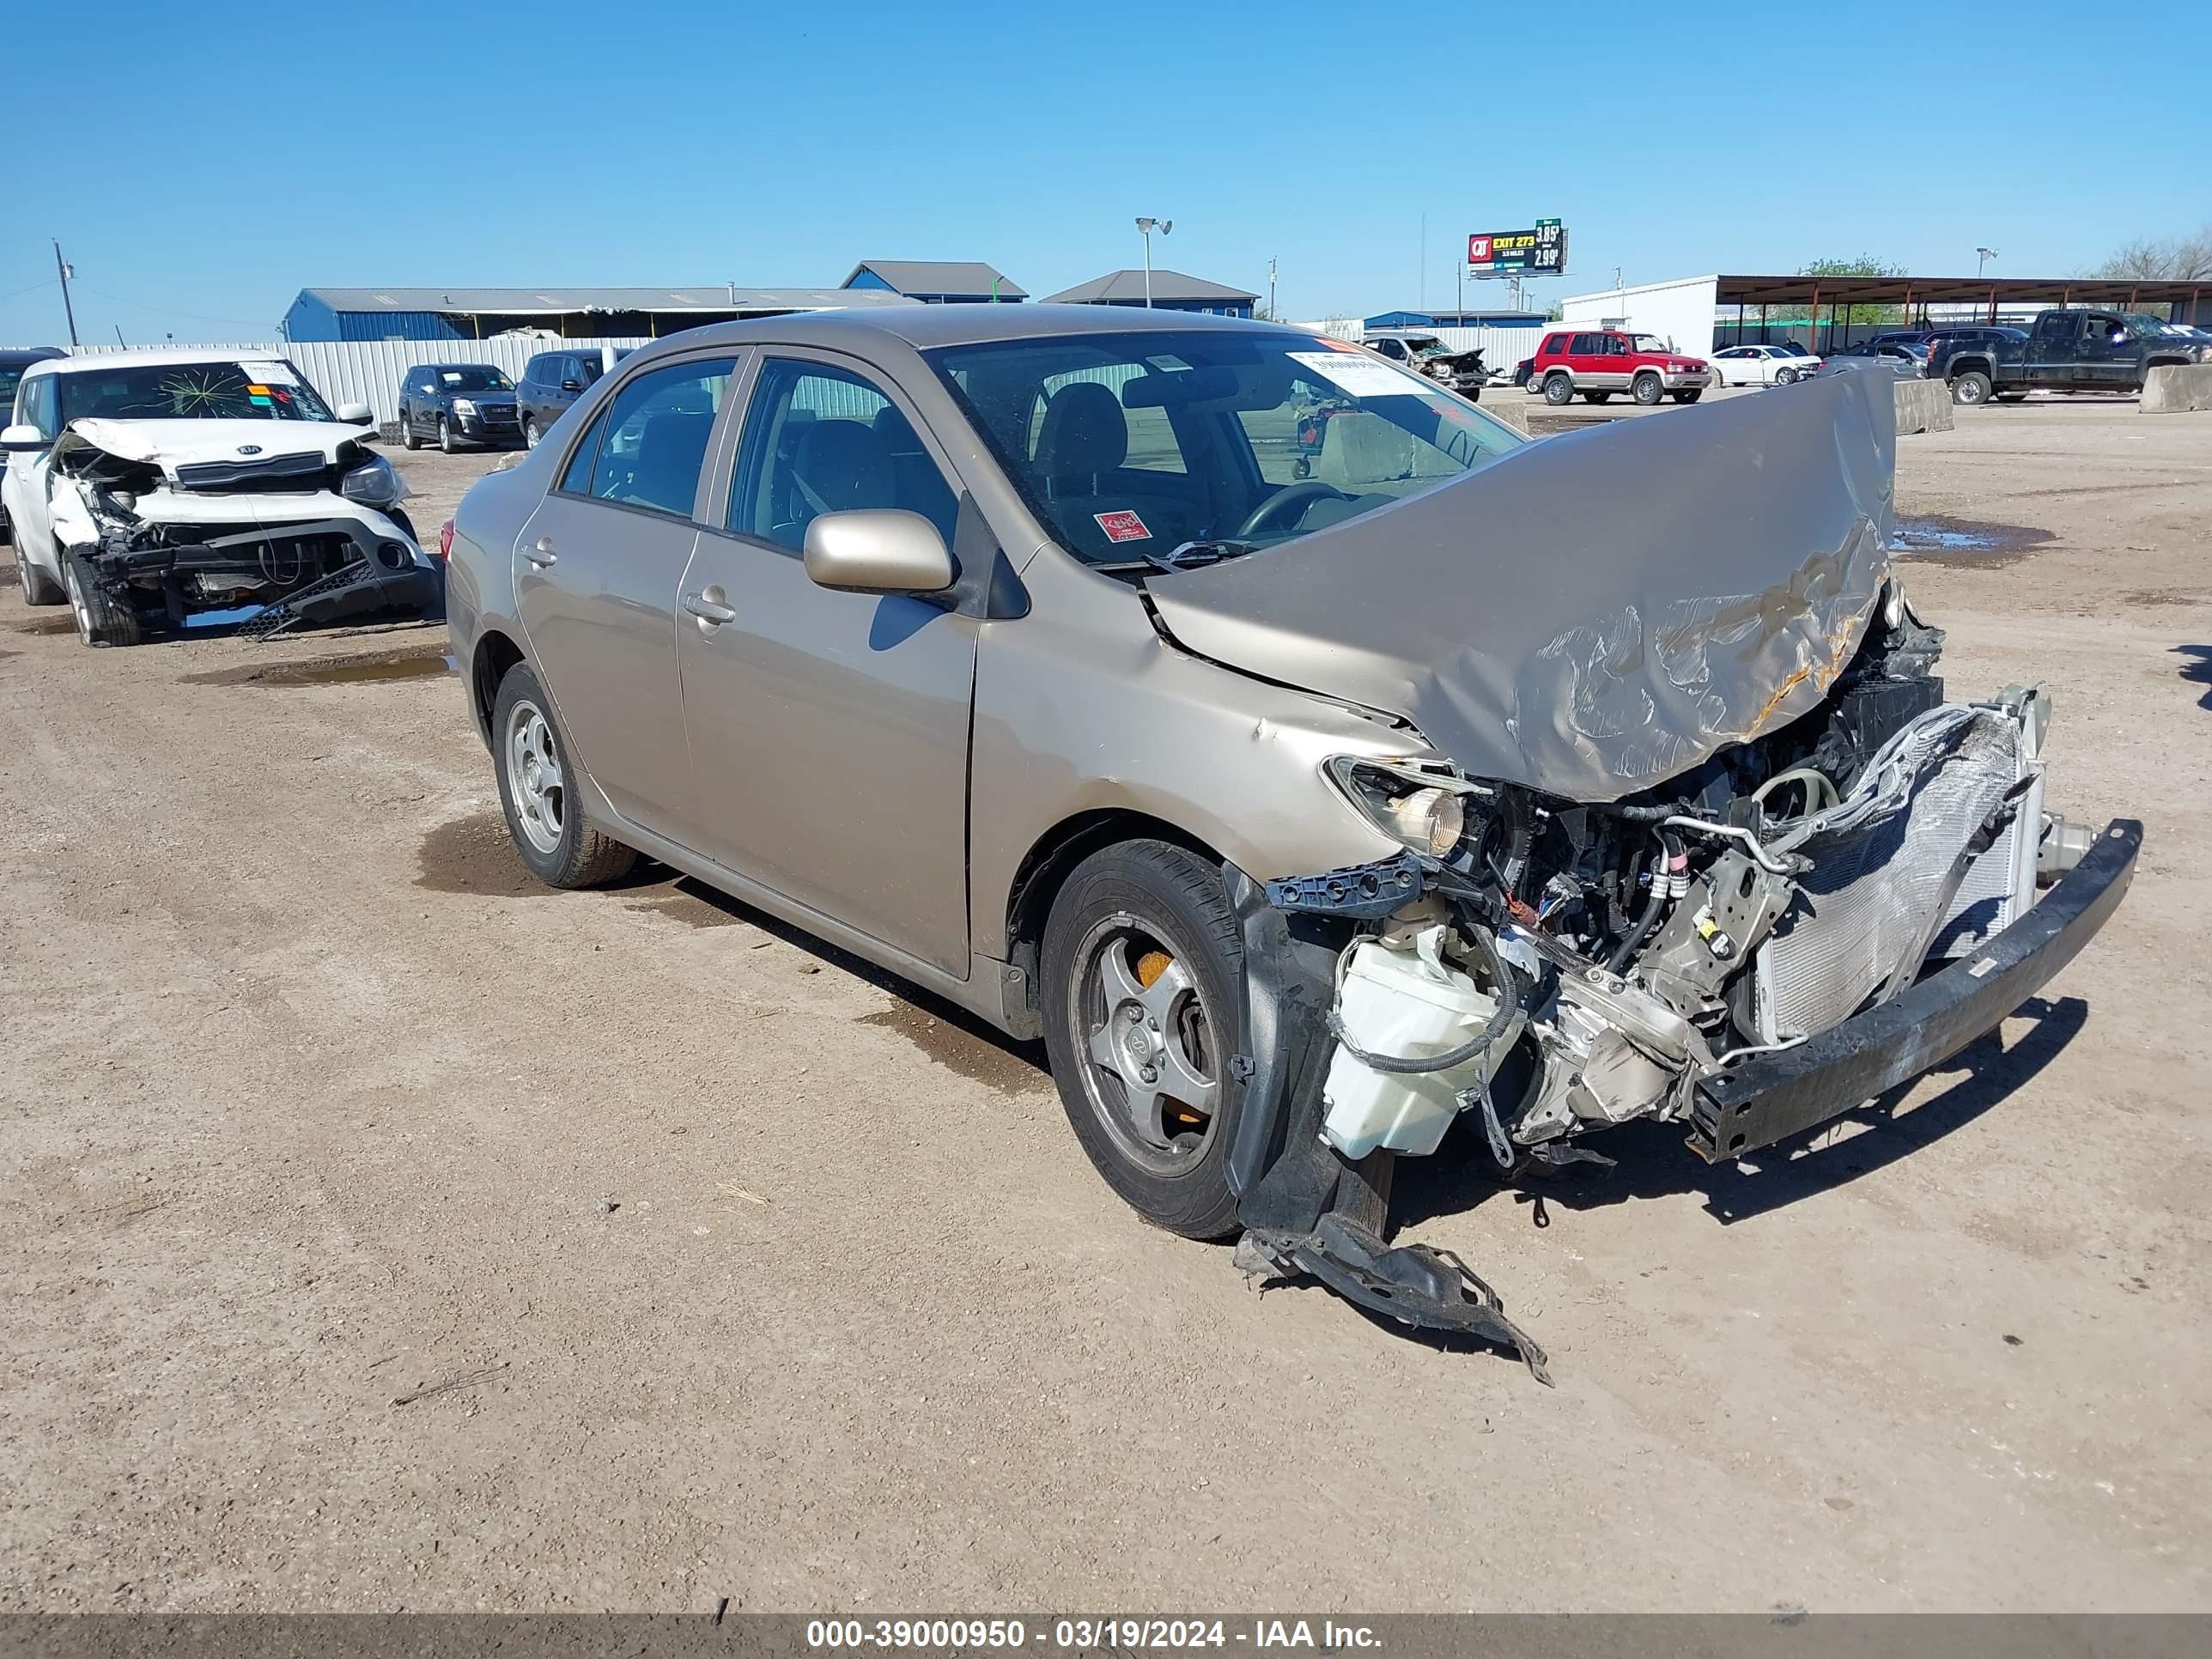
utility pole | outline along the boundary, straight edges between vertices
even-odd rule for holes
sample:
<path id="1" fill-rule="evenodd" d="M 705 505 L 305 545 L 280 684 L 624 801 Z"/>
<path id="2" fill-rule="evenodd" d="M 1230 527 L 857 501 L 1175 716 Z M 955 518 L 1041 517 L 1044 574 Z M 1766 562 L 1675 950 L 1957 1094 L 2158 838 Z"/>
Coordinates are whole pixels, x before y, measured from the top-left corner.
<path id="1" fill-rule="evenodd" d="M 1276 309 L 1277 268 L 1277 256 L 1271 256 L 1269 263 L 1268 289 L 1268 319 L 1271 322 L 1279 320 Z"/>
<path id="2" fill-rule="evenodd" d="M 58 270 L 65 308 L 71 345 L 74 349 L 80 344 L 77 334 L 69 284 L 72 271 L 68 264 L 64 260 L 58 240 L 54 240 L 53 246 Z"/>
<path id="3" fill-rule="evenodd" d="M 1998 257 L 1998 251 L 1985 247 L 1978 247 L 1978 279 L 1983 275 L 1984 269 L 1990 259 Z"/>

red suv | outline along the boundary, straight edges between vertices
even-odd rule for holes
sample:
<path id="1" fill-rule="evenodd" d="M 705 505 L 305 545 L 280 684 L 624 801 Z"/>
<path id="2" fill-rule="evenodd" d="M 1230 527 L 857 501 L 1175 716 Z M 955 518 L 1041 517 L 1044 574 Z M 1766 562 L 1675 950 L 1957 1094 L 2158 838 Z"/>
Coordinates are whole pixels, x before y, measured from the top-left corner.
<path id="1" fill-rule="evenodd" d="M 1626 392 L 1638 404 L 1655 404 L 1666 394 L 1682 404 L 1696 402 L 1711 381 L 1710 368 L 1704 360 L 1671 350 L 1656 336 L 1613 330 L 1554 331 L 1546 336 L 1533 362 L 1528 386 L 1554 406 L 1566 404 L 1578 392 L 1592 404 L 1605 404 L 1616 392 Z"/>

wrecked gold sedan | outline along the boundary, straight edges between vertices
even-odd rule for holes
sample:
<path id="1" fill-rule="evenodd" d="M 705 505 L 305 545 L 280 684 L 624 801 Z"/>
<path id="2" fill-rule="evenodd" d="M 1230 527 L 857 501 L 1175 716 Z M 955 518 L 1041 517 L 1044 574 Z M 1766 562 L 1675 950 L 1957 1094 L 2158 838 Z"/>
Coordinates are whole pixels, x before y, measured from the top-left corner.
<path id="1" fill-rule="evenodd" d="M 2087 832 L 2045 810 L 2041 755 L 2050 702 L 2032 688 L 1953 702 L 1935 672 L 1942 635 L 1916 617 L 1889 563 L 1893 428 L 1887 377 L 1838 374 L 1788 398 L 1748 400 L 1530 443 L 1431 382 L 1338 343 L 1279 327 L 1164 313 L 1025 305 L 902 308 L 698 329 L 639 352 L 577 402 L 525 461 L 477 484 L 459 511 L 449 583 L 453 635 L 519 855 L 556 886 L 609 880 L 643 853 L 807 928 L 1045 1046 L 1075 1134 L 1108 1182 L 1147 1219 L 1196 1238 L 1239 1234 L 1248 1269 L 1314 1277 L 1371 1310 L 1537 1351 L 1455 1259 L 1386 1241 L 1392 1160 L 1434 1152 L 1462 1116 L 1503 1171 L 1595 1158 L 1584 1140 L 1630 1118 L 1674 1121 L 1705 1157 L 1725 1159 L 1809 1127 L 1920 1073 L 1992 1027 L 2073 957 L 2122 897 L 2140 839 L 2133 822 Z"/>

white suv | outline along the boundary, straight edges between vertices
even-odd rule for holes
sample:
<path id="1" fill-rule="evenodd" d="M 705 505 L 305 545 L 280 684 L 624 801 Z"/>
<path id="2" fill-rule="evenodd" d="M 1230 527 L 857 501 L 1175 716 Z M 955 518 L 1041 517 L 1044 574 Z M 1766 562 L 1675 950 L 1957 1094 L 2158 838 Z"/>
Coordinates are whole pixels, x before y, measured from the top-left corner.
<path id="1" fill-rule="evenodd" d="M 63 357 L 30 365 L 16 390 L 12 421 L 0 434 L 7 461 L 0 495 L 12 525 L 23 599 L 32 605 L 70 604 L 85 644 L 134 644 L 150 630 L 180 629 L 218 614 L 268 632 L 285 624 L 442 609 L 443 568 L 423 550 L 399 505 L 407 488 L 388 463 L 374 452 L 368 407 L 351 404 L 334 412 L 288 361 L 182 349 Z"/>

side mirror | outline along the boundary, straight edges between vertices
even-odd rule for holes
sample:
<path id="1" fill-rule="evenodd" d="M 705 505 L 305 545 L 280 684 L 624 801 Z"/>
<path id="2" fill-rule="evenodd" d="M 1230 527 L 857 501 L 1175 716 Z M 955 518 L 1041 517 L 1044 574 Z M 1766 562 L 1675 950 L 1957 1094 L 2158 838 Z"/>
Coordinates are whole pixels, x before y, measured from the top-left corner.
<path id="1" fill-rule="evenodd" d="M 951 557 L 939 532 L 927 519 L 908 510 L 871 508 L 833 512 L 819 515 L 807 526 L 803 544 L 803 561 L 808 576 L 817 585 L 833 590 L 878 594 L 938 592 L 952 585 L 955 576 Z"/>
<path id="2" fill-rule="evenodd" d="M 28 453 L 40 451 L 50 447 L 50 442 L 36 427 L 27 423 L 10 425 L 0 430 L 0 450 L 10 453 Z"/>
<path id="3" fill-rule="evenodd" d="M 567 379 L 560 382 L 560 389 L 564 392 L 580 392 L 584 389 L 580 381 L 574 379 Z"/>
<path id="4" fill-rule="evenodd" d="M 368 403 L 356 401 L 340 404 L 336 410 L 337 420 L 343 423 L 365 426 L 373 423 L 374 417 L 371 406 Z"/>

